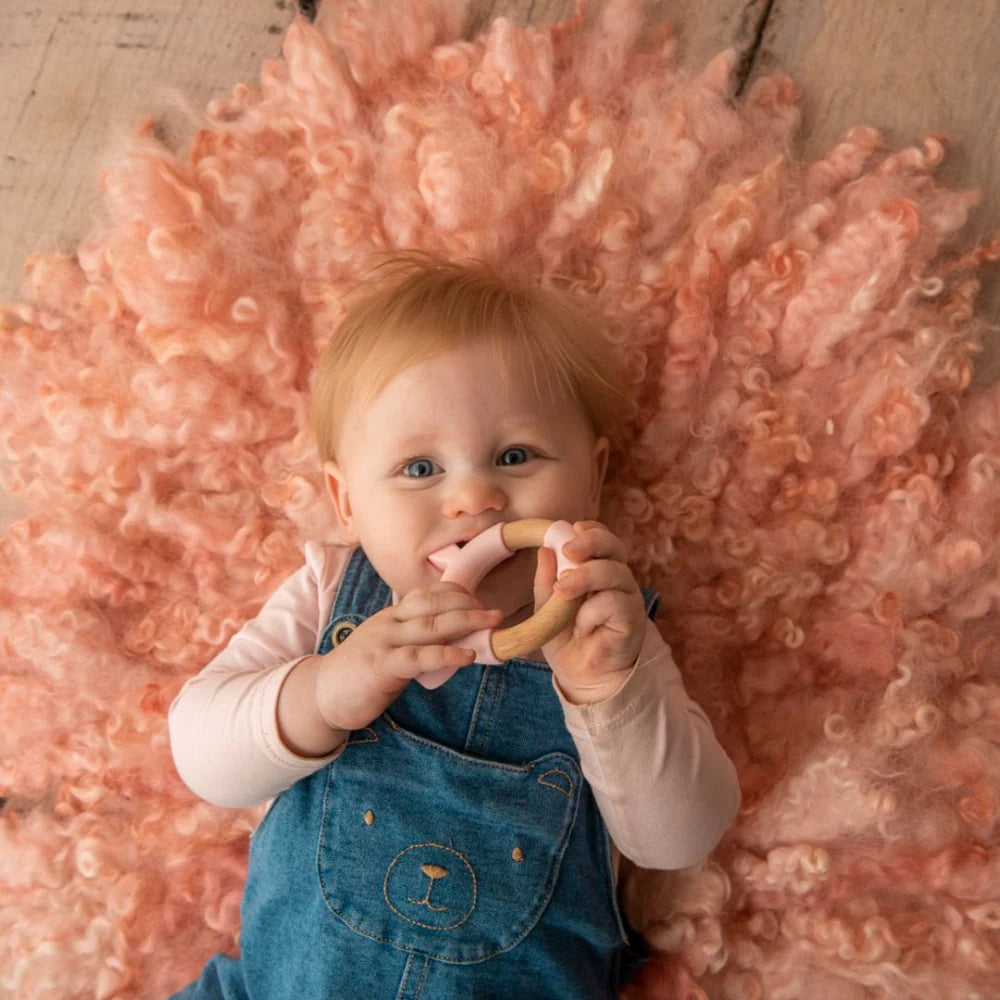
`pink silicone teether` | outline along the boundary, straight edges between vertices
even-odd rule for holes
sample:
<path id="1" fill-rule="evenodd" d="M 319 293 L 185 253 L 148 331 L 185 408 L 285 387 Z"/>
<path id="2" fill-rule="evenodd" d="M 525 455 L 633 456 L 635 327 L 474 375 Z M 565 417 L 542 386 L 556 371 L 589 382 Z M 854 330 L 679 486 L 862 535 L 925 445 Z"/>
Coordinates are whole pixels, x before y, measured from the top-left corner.
<path id="1" fill-rule="evenodd" d="M 557 577 L 565 570 L 579 565 L 562 554 L 562 546 L 576 536 L 570 522 L 541 519 L 524 519 L 493 526 L 471 540 L 463 548 L 454 543 L 433 553 L 427 558 L 442 571 L 442 582 L 457 582 L 472 593 L 490 570 L 520 549 L 546 547 L 554 551 L 557 561 Z M 476 650 L 476 662 L 495 665 L 537 649 L 565 629 L 575 616 L 583 597 L 568 600 L 553 594 L 542 608 L 525 621 L 509 628 L 480 630 L 448 644 Z M 417 679 L 425 688 L 434 689 L 446 681 L 459 669 L 450 667 L 422 675 Z"/>

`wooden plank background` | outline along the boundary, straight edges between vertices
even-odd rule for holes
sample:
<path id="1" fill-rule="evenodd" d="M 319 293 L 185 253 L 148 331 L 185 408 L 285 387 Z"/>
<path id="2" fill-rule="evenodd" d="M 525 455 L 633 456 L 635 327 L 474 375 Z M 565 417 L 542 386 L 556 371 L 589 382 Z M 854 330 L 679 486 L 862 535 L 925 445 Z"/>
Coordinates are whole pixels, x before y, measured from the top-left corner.
<path id="1" fill-rule="evenodd" d="M 100 200 L 95 181 L 116 137 L 130 130 L 140 116 L 153 115 L 168 142 L 179 150 L 191 133 L 178 104 L 184 99 L 196 110 L 240 81 L 255 81 L 262 59 L 279 54 L 281 37 L 296 11 L 292 0 L 36 0 L 0 9 L 0 73 L 5 84 L 0 99 L 0 301 L 19 298 L 26 256 L 37 249 L 71 252 L 99 217 Z M 981 189 L 984 197 L 968 224 L 962 244 L 971 244 L 1000 229 L 1000 15 L 999 0 L 879 0 L 646 0 L 647 24 L 669 19 L 678 37 L 680 64 L 694 69 L 731 44 L 740 52 L 738 93 L 760 75 L 782 70 L 797 80 L 803 117 L 800 156 L 813 160 L 856 123 L 879 127 L 892 147 L 917 142 L 926 133 L 947 132 L 955 141 L 937 174 L 952 187 Z M 572 10 L 572 0 L 473 0 L 465 32 L 471 36 L 497 15 L 538 24 L 557 22 Z M 1000 324 L 1000 266 L 990 268 L 978 306 L 987 319 Z M 999 342 L 980 360 L 977 383 L 1000 377 Z M 18 500 L 0 496 L 0 530 L 20 514 Z M 319 18 L 329 17 L 337 0 L 307 6 Z M 593 17 L 608 0 L 592 0 L 587 15 Z"/>

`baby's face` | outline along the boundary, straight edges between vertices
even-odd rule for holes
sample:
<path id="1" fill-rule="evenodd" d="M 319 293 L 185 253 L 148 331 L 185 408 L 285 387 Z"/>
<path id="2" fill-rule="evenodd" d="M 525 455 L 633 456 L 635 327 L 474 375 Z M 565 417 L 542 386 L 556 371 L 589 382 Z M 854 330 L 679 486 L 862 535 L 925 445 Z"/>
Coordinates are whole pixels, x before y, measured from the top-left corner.
<path id="1" fill-rule="evenodd" d="M 607 439 L 596 440 L 580 407 L 564 399 L 538 399 L 530 377 L 516 380 L 505 397 L 488 344 L 476 344 L 433 357 L 396 375 L 367 410 L 351 403 L 344 417 L 336 461 L 325 465 L 327 485 L 344 534 L 352 544 L 360 544 L 380 576 L 400 595 L 438 581 L 442 573 L 426 560 L 431 553 L 457 540 L 465 540 L 498 523 L 535 517 L 572 521 L 597 518 L 608 452 Z M 485 576 L 476 593 L 487 607 L 499 607 L 509 616 L 531 602 L 536 552 L 523 549 Z"/>

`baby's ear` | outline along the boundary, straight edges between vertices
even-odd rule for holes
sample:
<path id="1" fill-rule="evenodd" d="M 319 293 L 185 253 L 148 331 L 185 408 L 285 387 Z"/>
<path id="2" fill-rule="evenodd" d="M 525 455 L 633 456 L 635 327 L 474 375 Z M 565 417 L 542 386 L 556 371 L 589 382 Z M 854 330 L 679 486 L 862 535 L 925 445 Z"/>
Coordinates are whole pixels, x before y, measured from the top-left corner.
<path id="1" fill-rule="evenodd" d="M 337 463 L 331 460 L 324 463 L 323 468 L 324 482 L 332 503 L 337 520 L 346 541 L 350 544 L 357 544 L 358 539 L 354 531 L 353 517 L 351 500 L 343 472 Z"/>

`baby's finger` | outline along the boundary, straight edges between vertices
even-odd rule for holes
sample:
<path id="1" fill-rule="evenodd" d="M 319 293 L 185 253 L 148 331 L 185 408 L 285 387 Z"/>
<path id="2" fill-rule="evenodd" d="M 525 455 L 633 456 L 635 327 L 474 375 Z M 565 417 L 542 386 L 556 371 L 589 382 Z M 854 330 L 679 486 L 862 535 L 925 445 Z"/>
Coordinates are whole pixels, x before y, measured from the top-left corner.
<path id="1" fill-rule="evenodd" d="M 560 596 L 568 599 L 591 592 L 610 590 L 620 591 L 627 594 L 639 594 L 639 589 L 631 569 L 623 563 L 611 560 L 589 560 L 575 569 L 567 571 L 556 581 L 555 590 Z"/>
<path id="2" fill-rule="evenodd" d="M 463 609 L 480 609 L 484 607 L 479 599 L 455 582 L 433 584 L 429 587 L 416 589 L 405 595 L 394 609 L 394 615 L 397 621 L 401 621 Z"/>
<path id="3" fill-rule="evenodd" d="M 615 633 L 625 636 L 640 627 L 645 616 L 640 594 L 637 600 L 619 591 L 603 591 L 588 598 L 581 606 L 577 614 L 574 625 L 574 637 L 583 638 L 599 627 L 604 627 Z"/>
<path id="4" fill-rule="evenodd" d="M 576 537 L 563 546 L 563 554 L 577 562 L 595 558 L 616 560 L 623 562 L 627 562 L 627 551 L 624 542 L 601 523 L 596 521 L 578 521 L 573 524 Z"/>
<path id="5" fill-rule="evenodd" d="M 478 630 L 495 627 L 503 621 L 503 612 L 497 609 L 472 608 L 420 615 L 398 623 L 394 644 L 401 647 L 409 645 L 422 646 L 437 644 L 444 644 Z"/>
<path id="6" fill-rule="evenodd" d="M 393 648 L 386 658 L 386 664 L 390 673 L 399 679 L 412 680 L 423 675 L 445 669 L 456 669 L 471 664 L 474 660 L 475 654 L 473 650 L 455 646 L 437 645 L 409 645 Z"/>

